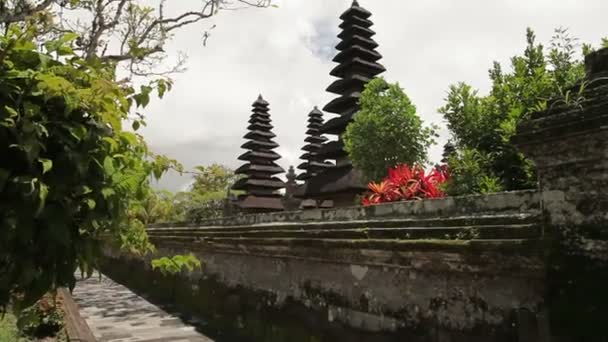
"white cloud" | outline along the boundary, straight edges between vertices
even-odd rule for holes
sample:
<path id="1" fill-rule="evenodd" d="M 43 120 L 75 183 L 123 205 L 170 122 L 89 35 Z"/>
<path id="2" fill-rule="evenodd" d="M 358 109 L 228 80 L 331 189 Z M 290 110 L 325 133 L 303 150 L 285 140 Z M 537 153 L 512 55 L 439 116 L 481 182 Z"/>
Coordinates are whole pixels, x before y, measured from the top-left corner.
<path id="1" fill-rule="evenodd" d="M 211 22 L 179 32 L 170 47 L 172 51 L 184 50 L 188 55 L 188 71 L 174 77 L 175 87 L 162 101 L 154 101 L 148 109 L 148 126 L 143 132 L 154 152 L 165 153 L 182 162 L 186 167 L 217 162 L 236 167 L 240 164 L 236 158 L 240 153 L 252 103 L 260 92 L 269 101 L 283 167 L 299 164 L 298 158 L 303 142 L 307 115 L 314 105 L 323 106 L 334 97 L 323 90 L 333 81 L 328 72 L 334 67 L 331 59 L 340 21 L 338 17 L 350 4 L 351 0 L 277 0 L 278 9 L 250 9 L 223 13 Z M 548 42 L 555 27 L 565 26 L 583 42 L 597 43 L 606 34 L 604 13 L 608 13 L 608 4 L 605 0 L 571 1 L 528 0 L 490 1 L 440 1 L 360 0 L 360 4 L 372 12 L 379 52 L 385 57 L 381 61 L 388 70 L 384 75 L 389 81 L 398 81 L 412 99 L 425 122 L 441 123 L 441 116 L 437 113 L 449 84 L 464 80 L 485 92 L 489 85 L 487 71 L 494 59 L 507 64 L 509 57 L 522 51 L 525 43 L 525 29 L 528 25 L 536 31 L 539 41 Z M 177 190 L 189 183 L 189 178 L 170 175 L 162 180 L 159 186 Z M 430 151 L 431 160 L 439 160 L 447 132 L 444 128 L 441 142 Z M 201 32 L 212 24 L 217 24 L 206 47 L 202 47 Z"/>

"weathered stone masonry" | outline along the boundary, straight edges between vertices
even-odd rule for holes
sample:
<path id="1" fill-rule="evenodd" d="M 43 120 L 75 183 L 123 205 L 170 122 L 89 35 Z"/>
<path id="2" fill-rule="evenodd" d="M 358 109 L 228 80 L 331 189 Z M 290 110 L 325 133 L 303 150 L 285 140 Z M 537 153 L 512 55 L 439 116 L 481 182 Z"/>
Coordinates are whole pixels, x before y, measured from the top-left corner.
<path id="1" fill-rule="evenodd" d="M 513 327 L 520 309 L 537 313 L 542 302 L 543 270 L 539 196 L 534 192 L 515 192 L 482 197 L 478 196 L 338 209 L 261 214 L 202 222 L 194 225 L 149 228 L 149 233 L 160 254 L 193 251 L 205 262 L 204 272 L 184 276 L 170 285 L 149 271 L 143 272 L 145 265 L 125 261 L 111 265 L 137 265 L 121 272 L 114 266 L 108 268 L 109 275 L 122 280 L 145 282 L 132 287 L 153 290 L 163 288 L 163 292 L 176 294 L 165 300 L 181 303 L 189 311 L 203 315 L 219 315 L 218 326 L 225 320 L 235 323 L 229 330 L 249 336 L 259 323 L 253 317 L 267 317 L 252 341 L 285 341 L 280 336 L 294 337 L 293 324 L 306 331 L 307 337 L 325 341 L 362 341 L 373 336 L 387 342 L 409 337 L 412 341 L 438 341 L 451 335 L 451 341 L 506 341 L 519 334 Z M 108 251 L 110 258 L 119 257 Z"/>

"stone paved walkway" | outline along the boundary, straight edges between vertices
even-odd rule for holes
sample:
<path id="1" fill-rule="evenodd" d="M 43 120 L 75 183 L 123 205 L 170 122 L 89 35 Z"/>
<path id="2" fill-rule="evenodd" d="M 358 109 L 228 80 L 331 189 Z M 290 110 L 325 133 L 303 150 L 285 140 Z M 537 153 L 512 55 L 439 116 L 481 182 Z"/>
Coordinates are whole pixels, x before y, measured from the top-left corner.
<path id="1" fill-rule="evenodd" d="M 214 342 L 195 330 L 194 326 L 184 323 L 181 319 L 170 314 L 137 295 L 125 287 L 104 276 L 100 279 L 98 273 L 88 279 L 79 281 L 73 293 L 74 300 L 79 304 L 81 316 L 86 320 L 98 342 Z"/>

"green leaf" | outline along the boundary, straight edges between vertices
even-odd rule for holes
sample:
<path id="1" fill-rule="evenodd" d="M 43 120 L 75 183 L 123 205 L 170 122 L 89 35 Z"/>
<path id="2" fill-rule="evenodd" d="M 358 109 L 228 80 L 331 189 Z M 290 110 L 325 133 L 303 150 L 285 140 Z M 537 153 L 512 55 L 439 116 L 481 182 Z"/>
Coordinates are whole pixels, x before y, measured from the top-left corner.
<path id="1" fill-rule="evenodd" d="M 101 191 L 103 197 L 106 199 L 111 196 L 115 194 L 115 191 L 111 188 L 103 188 Z"/>
<path id="2" fill-rule="evenodd" d="M 61 38 L 61 41 L 64 42 L 69 42 L 74 40 L 78 38 L 79 36 L 80 35 L 74 32 L 67 32 L 69 33 L 65 33 Z"/>
<path id="3" fill-rule="evenodd" d="M 48 197 L 49 189 L 47 185 L 41 182 L 39 184 L 39 206 L 36 215 L 40 214 L 45 206 L 47 197 Z"/>
<path id="4" fill-rule="evenodd" d="M 90 198 L 89 198 L 85 200 L 85 202 L 87 205 L 89 209 L 93 210 L 96 206 L 96 201 Z"/>
<path id="5" fill-rule="evenodd" d="M 9 106 L 4 106 L 5 109 L 8 113 L 10 118 L 19 116 L 19 113 L 13 108 Z"/>
<path id="6" fill-rule="evenodd" d="M 11 118 L 5 118 L 4 120 L 0 122 L 0 126 L 1 125 L 8 128 L 16 126 L 15 125 L 15 120 L 14 120 Z"/>
<path id="7" fill-rule="evenodd" d="M 108 176 L 114 175 L 115 171 L 113 163 L 113 158 L 109 156 L 106 156 L 103 163 L 104 170 Z"/>
<path id="8" fill-rule="evenodd" d="M 45 174 L 52 169 L 53 165 L 53 163 L 52 161 L 48 159 L 41 158 L 37 160 L 42 164 L 43 169 L 42 174 Z"/>
<path id="9" fill-rule="evenodd" d="M 140 127 L 140 122 L 137 120 L 133 122 L 132 127 L 134 131 L 137 131 Z"/>
<path id="10" fill-rule="evenodd" d="M 161 98 L 162 99 L 164 95 L 167 90 L 167 85 L 166 81 L 161 79 L 161 80 L 158 81 L 158 84 L 157 89 L 159 98 Z"/>
<path id="11" fill-rule="evenodd" d="M 115 139 L 108 137 L 103 137 L 102 140 L 106 142 L 110 145 L 110 151 L 112 152 L 118 149 L 119 146 L 118 143 Z"/>

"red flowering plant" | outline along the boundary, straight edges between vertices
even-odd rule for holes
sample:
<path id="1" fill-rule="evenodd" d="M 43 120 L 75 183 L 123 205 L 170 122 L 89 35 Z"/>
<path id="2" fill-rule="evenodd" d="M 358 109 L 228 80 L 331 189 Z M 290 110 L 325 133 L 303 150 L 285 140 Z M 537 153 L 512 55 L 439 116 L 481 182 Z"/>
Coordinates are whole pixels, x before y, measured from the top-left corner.
<path id="1" fill-rule="evenodd" d="M 422 166 L 416 164 L 411 167 L 405 164 L 401 164 L 391 168 L 389 168 L 387 177 L 379 183 L 372 182 L 367 185 L 370 191 L 363 199 L 361 203 L 365 206 L 383 203 L 399 201 L 416 200 L 427 198 L 437 198 L 444 197 L 445 193 L 442 190 L 443 185 L 448 181 L 448 173 L 447 166 L 444 165 L 434 168 L 427 174 Z"/>

